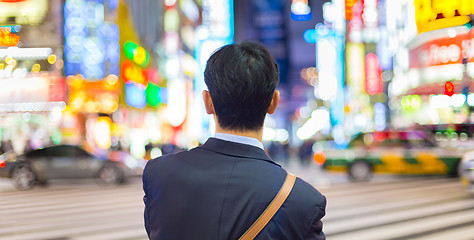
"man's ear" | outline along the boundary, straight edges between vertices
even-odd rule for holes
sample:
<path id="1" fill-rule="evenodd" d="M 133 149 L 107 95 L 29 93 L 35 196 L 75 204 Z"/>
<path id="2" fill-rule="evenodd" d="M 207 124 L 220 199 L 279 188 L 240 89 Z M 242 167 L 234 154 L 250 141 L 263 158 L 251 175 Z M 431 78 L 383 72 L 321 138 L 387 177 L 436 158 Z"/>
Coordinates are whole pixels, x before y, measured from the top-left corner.
<path id="1" fill-rule="evenodd" d="M 210 92 L 206 90 L 203 90 L 202 94 L 203 98 L 204 104 L 207 114 L 213 114 L 215 113 L 213 103 L 210 94 Z"/>
<path id="2" fill-rule="evenodd" d="M 268 114 L 273 114 L 275 111 L 278 105 L 280 98 L 280 92 L 277 90 L 276 89 L 273 95 L 272 100 L 269 107 L 267 111 Z"/>

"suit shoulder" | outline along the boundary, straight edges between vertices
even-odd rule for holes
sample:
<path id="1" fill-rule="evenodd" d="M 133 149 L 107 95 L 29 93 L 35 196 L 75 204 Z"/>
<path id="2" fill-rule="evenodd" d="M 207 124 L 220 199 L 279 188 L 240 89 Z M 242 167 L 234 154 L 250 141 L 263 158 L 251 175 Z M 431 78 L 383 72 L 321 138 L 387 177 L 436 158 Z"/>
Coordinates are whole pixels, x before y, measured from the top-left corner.
<path id="1" fill-rule="evenodd" d="M 183 151 L 179 152 L 163 155 L 159 157 L 157 157 L 148 161 L 144 169 L 154 167 L 158 165 L 165 164 L 170 161 L 180 158 L 180 154 L 181 155 L 186 152 L 189 152 L 187 151 Z"/>
<path id="2" fill-rule="evenodd" d="M 151 167 L 157 165 L 168 164 L 176 160 L 181 159 L 185 159 L 190 157 L 190 154 L 194 154 L 197 152 L 195 151 L 200 151 L 199 147 L 188 150 L 184 150 L 179 152 L 167 154 L 153 159 L 149 160 L 146 166 L 147 167 Z"/>
<path id="3" fill-rule="evenodd" d="M 298 177 L 297 178 L 294 187 L 295 191 L 298 195 L 311 200 L 310 202 L 314 203 L 321 207 L 324 207 L 326 202 L 326 197 L 317 190 L 317 189 L 307 182 Z"/>

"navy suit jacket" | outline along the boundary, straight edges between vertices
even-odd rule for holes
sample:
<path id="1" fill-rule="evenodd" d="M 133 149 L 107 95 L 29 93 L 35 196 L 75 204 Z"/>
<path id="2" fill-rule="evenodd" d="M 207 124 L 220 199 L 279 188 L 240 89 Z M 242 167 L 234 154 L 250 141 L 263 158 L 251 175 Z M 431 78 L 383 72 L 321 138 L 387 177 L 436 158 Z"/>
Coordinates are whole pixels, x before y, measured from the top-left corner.
<path id="1" fill-rule="evenodd" d="M 238 239 L 247 230 L 266 208 L 278 192 L 286 177 L 286 171 L 280 166 L 272 161 L 265 151 L 254 146 L 210 138 L 205 144 L 190 150 L 153 159 L 148 162 L 143 175 L 143 186 L 145 194 L 145 226 L 150 239 L 171 240 L 182 240 L 186 239 L 199 240 L 229 240 Z M 325 214 L 326 198 L 312 186 L 301 179 L 297 178 L 294 187 L 285 202 L 272 219 L 259 234 L 255 239 L 286 239 L 290 240 L 307 239 L 325 239 L 322 229 L 321 219 Z"/>

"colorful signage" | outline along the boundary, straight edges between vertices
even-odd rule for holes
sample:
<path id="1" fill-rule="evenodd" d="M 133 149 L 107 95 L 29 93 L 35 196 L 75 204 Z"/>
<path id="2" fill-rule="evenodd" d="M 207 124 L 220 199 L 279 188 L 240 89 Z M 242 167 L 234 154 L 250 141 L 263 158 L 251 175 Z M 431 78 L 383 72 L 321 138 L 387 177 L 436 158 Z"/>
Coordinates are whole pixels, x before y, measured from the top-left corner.
<path id="1" fill-rule="evenodd" d="M 93 82 L 87 80 L 80 76 L 71 76 L 67 78 L 67 82 L 69 90 L 68 106 L 70 106 L 72 110 L 80 112 L 91 112 L 112 113 L 118 109 L 118 100 L 120 92 L 120 84 L 118 84 L 118 78 L 113 75 L 99 81 Z"/>
<path id="2" fill-rule="evenodd" d="M 104 5 L 102 1 L 82 1 L 66 0 L 64 6 L 64 34 L 65 38 L 64 45 L 64 52 L 65 60 L 64 65 L 65 75 L 73 75 L 80 74 L 90 81 L 97 81 L 111 74 L 118 75 L 120 70 L 120 58 L 119 29 L 118 25 L 113 23 L 104 21 L 104 13 L 111 11 L 107 6 L 112 7 L 108 4 Z"/>
<path id="3" fill-rule="evenodd" d="M 126 83 L 134 82 L 134 83 L 143 85 L 145 87 L 147 86 L 148 82 L 147 76 L 142 68 L 136 66 L 131 62 L 127 60 L 124 60 L 121 66 L 121 76 L 122 80 Z"/>
<path id="4" fill-rule="evenodd" d="M 213 37 L 227 40 L 230 44 L 233 40 L 234 30 L 234 26 L 233 22 L 234 18 L 233 13 L 234 0 L 203 0 L 202 3 L 202 22 L 205 27 L 209 30 L 211 37 Z"/>
<path id="5" fill-rule="evenodd" d="M 447 81 L 445 84 L 445 89 L 444 94 L 448 96 L 453 96 L 454 94 L 454 85 L 451 81 Z"/>
<path id="6" fill-rule="evenodd" d="M 372 53 L 370 53 L 365 56 L 365 74 L 366 72 L 365 80 L 365 84 L 366 90 L 369 95 L 372 95 L 383 92 L 383 84 L 381 75 L 382 71 L 380 65 L 379 60 L 376 54 Z"/>
<path id="7" fill-rule="evenodd" d="M 312 12 L 307 0 L 292 0 L 291 7 L 291 18 L 296 21 L 307 21 L 311 19 L 312 17 Z"/>
<path id="8" fill-rule="evenodd" d="M 318 87 L 315 87 L 315 96 L 324 101 L 330 101 L 330 120 L 332 127 L 332 133 L 335 142 L 338 146 L 345 144 L 344 132 L 345 108 L 344 80 L 343 49 L 344 40 L 342 35 L 331 29 L 329 29 L 324 26 L 320 26 L 315 29 L 318 34 L 317 43 L 317 66 L 319 73 Z"/>
<path id="9" fill-rule="evenodd" d="M 379 102 L 378 102 L 373 105 L 374 116 L 374 120 L 375 130 L 378 131 L 383 131 L 386 127 L 386 107 L 383 103 Z"/>
<path id="10" fill-rule="evenodd" d="M 146 89 L 146 96 L 148 104 L 154 107 L 158 106 L 161 102 L 160 92 L 161 88 L 155 84 L 149 83 Z"/>
<path id="11" fill-rule="evenodd" d="M 351 20 L 353 16 L 353 8 L 352 10 L 353 6 L 357 3 L 357 0 L 345 0 L 345 19 L 347 20 Z"/>
<path id="12" fill-rule="evenodd" d="M 7 33 L 18 33 L 21 29 L 21 25 L 6 25 L 4 26 L 0 26 L 0 32 Z"/>
<path id="13" fill-rule="evenodd" d="M 142 47 L 132 42 L 128 41 L 124 44 L 124 52 L 125 56 L 134 62 L 142 67 L 144 67 L 148 66 L 149 62 L 149 57 L 148 52 Z"/>
<path id="14" fill-rule="evenodd" d="M 94 127 L 94 134 L 95 142 L 99 148 L 105 149 L 109 149 L 111 145 L 111 129 L 112 121 L 109 117 L 103 116 L 99 117 L 98 117 Z"/>
<path id="15" fill-rule="evenodd" d="M 362 18 L 363 8 L 362 4 L 356 2 L 352 8 L 351 12 L 352 16 L 350 20 L 348 20 L 347 27 L 347 35 L 350 41 L 355 42 L 353 43 L 358 43 L 362 42 L 362 38 L 363 20 Z"/>
<path id="16" fill-rule="evenodd" d="M 157 85 L 158 85 L 162 84 L 162 80 L 160 75 L 158 71 L 158 69 L 152 68 L 151 67 L 143 70 L 149 83 L 153 83 Z"/>
<path id="17" fill-rule="evenodd" d="M 145 69 L 143 68 L 149 65 L 149 56 L 146 50 L 142 47 L 128 40 L 124 45 L 124 54 L 129 60 L 124 60 L 121 65 L 121 78 L 125 83 L 125 97 L 126 103 L 130 106 L 138 108 L 142 108 L 146 107 L 147 103 L 151 106 L 154 107 L 158 106 L 161 102 L 160 93 L 160 88 L 157 84 L 161 81 L 159 74 L 156 70 L 151 67 Z"/>
<path id="18" fill-rule="evenodd" d="M 353 93 L 357 96 L 363 93 L 364 85 L 365 73 L 364 69 L 365 60 L 364 56 L 365 52 L 364 44 L 360 43 L 353 43 L 349 42 L 346 46 L 346 52 L 347 66 L 346 64 L 347 72 L 347 84 L 350 88 Z"/>
<path id="19" fill-rule="evenodd" d="M 0 46 L 10 47 L 17 46 L 20 40 L 20 36 L 16 34 L 21 30 L 21 25 L 9 25 L 7 26 L 0 26 Z"/>
<path id="20" fill-rule="evenodd" d="M 418 30 L 418 33 L 428 32 L 433 30 L 462 25 L 470 21 L 469 15 L 474 13 L 474 9 L 472 1 L 468 0 L 452 0 L 448 1 L 444 0 L 414 0 L 415 10 L 415 19 Z"/>
<path id="21" fill-rule="evenodd" d="M 303 38 L 307 43 L 311 43 L 312 44 L 316 43 L 316 30 L 314 29 L 309 29 L 305 30 L 303 34 Z"/>
<path id="22" fill-rule="evenodd" d="M 469 62 L 474 62 L 474 37 L 471 37 L 469 33 L 462 34 L 458 34 L 454 39 L 449 37 L 436 39 L 425 43 L 422 45 L 410 51 L 409 55 L 410 59 L 409 63 L 411 68 L 417 68 L 450 64 L 462 63 L 464 57 L 466 57 Z"/>
<path id="23" fill-rule="evenodd" d="M 66 98 L 66 89 L 64 79 L 60 77 L 50 77 L 46 78 L 42 77 L 34 77 L 30 78 L 26 77 L 21 79 L 13 78 L 0 80 L 0 89 L 2 89 L 2 94 L 0 94 L 0 103 L 25 103 L 48 102 L 64 101 Z"/>
<path id="24" fill-rule="evenodd" d="M 5 47 L 17 46 L 20 40 L 20 36 L 10 32 L 7 33 L 0 31 L 0 46 L 7 46 Z"/>
<path id="25" fill-rule="evenodd" d="M 125 98 L 127 105 L 138 108 L 142 109 L 146 106 L 147 102 L 147 99 L 144 87 L 137 85 L 133 83 L 129 83 L 125 84 Z"/>

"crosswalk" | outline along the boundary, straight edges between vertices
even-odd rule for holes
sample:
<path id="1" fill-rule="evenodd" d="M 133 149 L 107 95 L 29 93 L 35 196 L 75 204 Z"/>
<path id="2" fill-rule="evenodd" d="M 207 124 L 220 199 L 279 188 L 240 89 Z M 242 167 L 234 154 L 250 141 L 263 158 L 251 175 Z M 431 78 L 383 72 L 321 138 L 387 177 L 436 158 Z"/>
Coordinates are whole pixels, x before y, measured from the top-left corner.
<path id="1" fill-rule="evenodd" d="M 399 178 L 376 179 L 370 182 L 358 183 L 341 182 L 336 183 L 314 184 L 328 199 L 327 215 L 323 219 L 324 231 L 328 240 L 362 239 L 366 240 L 375 239 L 404 239 L 435 240 L 439 239 L 474 240 L 474 196 L 469 194 L 462 189 L 458 179 L 439 177 L 407 177 Z M 143 195 L 140 180 L 137 179 L 126 185 L 117 187 L 101 187 L 92 182 L 78 183 L 54 183 L 45 188 L 37 188 L 26 191 L 18 191 L 0 181 L 0 239 L 11 240 L 134 240 L 147 239 L 143 224 Z"/>
<path id="2" fill-rule="evenodd" d="M 391 239 L 443 239 L 470 240 L 474 239 L 474 197 L 464 191 L 457 179 L 441 177 L 414 177 L 410 178 L 393 178 L 389 181 L 361 183 L 349 183 L 318 188 L 328 198 L 327 216 L 323 220 L 325 233 L 328 239 L 333 240 L 358 239 L 370 240 Z"/>
<path id="3" fill-rule="evenodd" d="M 143 193 L 139 180 L 134 180 L 134 182 L 123 186 L 113 187 L 102 187 L 92 183 L 62 183 L 43 188 L 38 188 L 27 191 L 18 191 L 14 189 L 0 189 L 0 239 L 11 240 L 103 240 L 123 239 L 132 240 L 147 239 L 143 223 Z"/>

